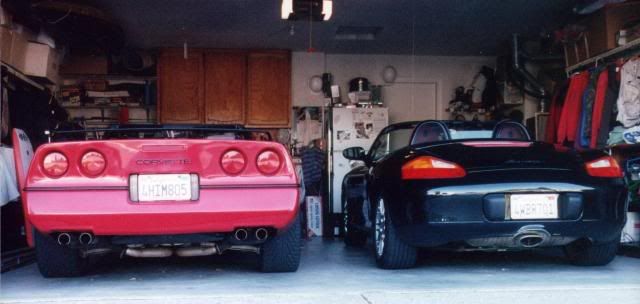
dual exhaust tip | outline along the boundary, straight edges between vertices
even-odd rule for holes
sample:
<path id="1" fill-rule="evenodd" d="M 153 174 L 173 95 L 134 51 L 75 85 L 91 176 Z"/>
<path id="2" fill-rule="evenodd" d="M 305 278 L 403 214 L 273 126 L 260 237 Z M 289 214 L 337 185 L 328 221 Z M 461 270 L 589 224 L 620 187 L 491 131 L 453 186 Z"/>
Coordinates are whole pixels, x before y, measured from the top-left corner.
<path id="1" fill-rule="evenodd" d="M 93 243 L 94 243 L 95 238 L 94 237 L 91 233 L 85 232 L 81 233 L 76 237 L 70 233 L 64 232 L 63 233 L 59 233 L 57 237 L 57 242 L 59 245 L 68 246 L 72 244 L 74 244 L 76 239 L 78 243 L 82 245 L 89 245 Z"/>
<path id="2" fill-rule="evenodd" d="M 236 229 L 234 233 L 234 239 L 237 241 L 245 241 L 249 238 L 250 232 L 250 230 L 243 228 L 239 228 L 241 229 Z M 254 234 L 254 238 L 259 241 L 263 241 L 267 239 L 269 235 L 268 229 L 260 227 L 262 228 L 259 228 L 255 229 Z"/>

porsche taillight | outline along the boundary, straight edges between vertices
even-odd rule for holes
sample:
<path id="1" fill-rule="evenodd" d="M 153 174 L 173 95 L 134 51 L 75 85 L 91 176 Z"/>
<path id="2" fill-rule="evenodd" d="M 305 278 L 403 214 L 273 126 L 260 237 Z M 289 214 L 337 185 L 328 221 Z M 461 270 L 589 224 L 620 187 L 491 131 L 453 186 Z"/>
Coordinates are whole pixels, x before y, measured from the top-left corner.
<path id="1" fill-rule="evenodd" d="M 457 164 L 434 157 L 430 156 L 419 156 L 409 161 L 402 166 L 401 172 L 403 180 L 435 179 L 460 178 L 466 176 L 466 172 L 462 167 Z"/>
<path id="2" fill-rule="evenodd" d="M 271 175 L 276 173 L 279 169 L 281 165 L 281 160 L 279 154 L 274 151 L 270 150 L 265 150 L 258 155 L 256 162 L 256 166 L 260 172 L 266 175 Z"/>
<path id="3" fill-rule="evenodd" d="M 82 172 L 90 176 L 96 176 L 102 173 L 106 166 L 106 161 L 103 155 L 96 151 L 89 151 L 82 156 L 80 163 L 80 165 Z"/>
<path id="4" fill-rule="evenodd" d="M 42 163 L 42 167 L 44 171 L 48 176 L 55 177 L 59 177 L 63 175 L 67 172 L 69 166 L 67 157 L 63 154 L 59 152 L 51 152 L 45 156 Z"/>
<path id="5" fill-rule="evenodd" d="M 623 173 L 618 163 L 613 157 L 609 156 L 605 156 L 592 161 L 586 163 L 585 166 L 587 173 L 591 176 L 597 177 L 618 178 L 623 177 Z"/>
<path id="6" fill-rule="evenodd" d="M 222 170 L 226 173 L 230 175 L 236 175 L 241 173 L 244 169 L 246 165 L 246 159 L 244 155 L 240 151 L 236 150 L 228 150 L 222 155 L 220 163 Z"/>

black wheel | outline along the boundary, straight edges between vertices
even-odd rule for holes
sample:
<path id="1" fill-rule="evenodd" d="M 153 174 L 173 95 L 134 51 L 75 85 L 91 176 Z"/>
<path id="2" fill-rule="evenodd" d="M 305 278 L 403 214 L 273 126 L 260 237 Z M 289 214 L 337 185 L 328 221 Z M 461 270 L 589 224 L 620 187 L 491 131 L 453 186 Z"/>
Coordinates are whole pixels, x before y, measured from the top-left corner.
<path id="1" fill-rule="evenodd" d="M 301 237 L 300 216 L 297 216 L 296 219 L 286 232 L 273 237 L 264 244 L 261 249 L 260 260 L 260 270 L 263 272 L 293 272 L 297 270 L 299 265 L 301 252 Z"/>
<path id="2" fill-rule="evenodd" d="M 618 249 L 619 242 L 617 241 L 599 244 L 591 244 L 590 242 L 581 240 L 565 246 L 565 253 L 567 257 L 573 264 L 583 266 L 601 266 L 609 264 L 615 257 Z"/>
<path id="3" fill-rule="evenodd" d="M 354 219 L 352 215 L 355 210 L 351 210 L 352 206 L 349 205 L 348 199 L 343 199 L 343 214 L 344 212 L 343 221 L 344 237 L 344 241 L 347 246 L 361 247 L 365 245 L 367 240 L 367 236 L 366 232 L 360 230 L 354 227 L 353 223 Z"/>
<path id="4" fill-rule="evenodd" d="M 374 240 L 375 244 L 374 249 L 377 266 L 384 269 L 400 269 L 414 267 L 417 261 L 417 249 L 405 243 L 399 238 L 386 209 L 384 201 L 380 199 L 377 205 L 376 209 L 374 233 Z"/>
<path id="5" fill-rule="evenodd" d="M 34 236 L 36 256 L 38 268 L 43 277 L 49 278 L 56 277 L 70 277 L 82 275 L 88 266 L 88 260 L 81 257 L 79 251 L 65 246 L 59 245 L 55 239 L 48 235 L 42 234 L 34 229 Z"/>

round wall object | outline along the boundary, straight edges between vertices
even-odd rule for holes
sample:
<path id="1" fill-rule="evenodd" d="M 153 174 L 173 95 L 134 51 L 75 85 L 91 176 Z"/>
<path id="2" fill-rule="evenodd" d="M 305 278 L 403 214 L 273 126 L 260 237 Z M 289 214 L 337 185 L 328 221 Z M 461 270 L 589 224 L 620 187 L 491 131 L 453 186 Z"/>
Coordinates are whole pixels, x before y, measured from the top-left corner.
<path id="1" fill-rule="evenodd" d="M 385 82 L 389 83 L 393 83 L 395 80 L 397 76 L 397 72 L 395 68 L 392 66 L 386 66 L 383 70 L 382 77 Z"/>
<path id="2" fill-rule="evenodd" d="M 309 87 L 313 92 L 318 93 L 322 91 L 322 87 L 323 83 L 322 78 L 321 76 L 315 75 L 316 76 L 312 76 L 309 80 Z"/>

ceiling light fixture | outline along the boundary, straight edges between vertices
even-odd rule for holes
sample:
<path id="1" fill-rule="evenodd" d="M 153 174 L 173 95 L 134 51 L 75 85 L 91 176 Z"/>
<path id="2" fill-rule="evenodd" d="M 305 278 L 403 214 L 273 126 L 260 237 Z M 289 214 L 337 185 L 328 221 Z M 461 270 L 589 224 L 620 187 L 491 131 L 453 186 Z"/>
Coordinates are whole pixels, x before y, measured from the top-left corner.
<path id="1" fill-rule="evenodd" d="M 323 20 L 326 21 L 330 19 L 332 15 L 332 1 L 330 0 L 323 0 L 323 4 L 322 9 Z"/>
<path id="2" fill-rule="evenodd" d="M 326 21 L 331 18 L 333 11 L 333 0 L 282 0 L 281 9 L 281 19 L 289 20 L 291 21 L 311 19 L 313 21 Z"/>
<path id="3" fill-rule="evenodd" d="M 282 0 L 281 11 L 281 19 L 289 19 L 292 14 L 294 13 L 293 8 L 293 0 Z"/>

